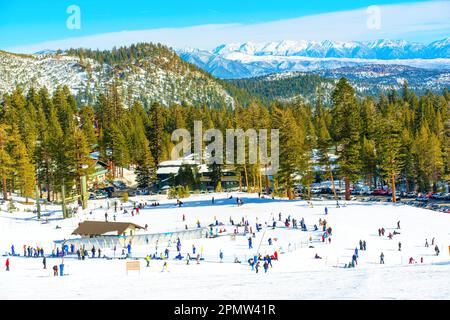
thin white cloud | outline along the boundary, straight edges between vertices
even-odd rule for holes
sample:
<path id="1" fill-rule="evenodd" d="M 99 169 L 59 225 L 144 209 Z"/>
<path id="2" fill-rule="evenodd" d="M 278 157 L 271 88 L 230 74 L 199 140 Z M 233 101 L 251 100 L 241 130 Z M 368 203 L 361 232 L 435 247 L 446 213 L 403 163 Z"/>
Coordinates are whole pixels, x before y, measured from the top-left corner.
<path id="1" fill-rule="evenodd" d="M 72 47 L 83 47 L 97 49 L 109 49 L 115 46 L 122 46 L 140 42 L 160 42 L 176 48 L 191 47 L 209 49 L 223 43 L 252 41 L 259 42 L 289 40 L 370 40 L 385 38 L 412 40 L 425 42 L 450 36 L 450 0 L 379 6 L 381 12 L 380 29 L 371 29 L 367 27 L 368 14 L 366 8 L 355 10 L 329 13 L 255 24 L 220 24 L 204 25 L 181 28 L 167 28 L 107 33 L 83 37 L 66 39 L 16 47 L 6 49 L 12 52 L 31 53 L 46 49 L 66 49 Z"/>

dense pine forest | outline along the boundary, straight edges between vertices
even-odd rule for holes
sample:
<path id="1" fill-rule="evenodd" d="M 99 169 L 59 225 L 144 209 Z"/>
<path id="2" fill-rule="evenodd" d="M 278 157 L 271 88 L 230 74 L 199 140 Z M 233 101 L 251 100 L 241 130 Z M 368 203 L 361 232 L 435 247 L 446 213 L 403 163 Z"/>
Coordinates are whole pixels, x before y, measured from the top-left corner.
<path id="1" fill-rule="evenodd" d="M 441 94 L 428 93 L 420 97 L 409 91 L 406 84 L 400 94 L 394 92 L 376 97 L 357 98 L 355 91 L 346 79 L 342 78 L 334 88 L 330 103 L 325 103 L 318 89 L 314 103 L 297 102 L 293 103 L 272 102 L 268 107 L 256 100 L 244 106 L 212 108 L 205 105 L 197 106 L 175 104 L 168 107 L 155 103 L 145 106 L 138 100 L 124 99 L 120 86 L 115 82 L 110 85 L 107 91 L 98 95 L 93 104 L 84 104 L 65 87 L 59 87 L 52 96 L 45 88 L 23 92 L 19 86 L 10 94 L 5 94 L 0 105 L 0 172 L 3 189 L 3 198 L 7 199 L 11 192 L 17 192 L 25 197 L 34 197 L 37 189 L 42 197 L 44 191 L 49 200 L 57 200 L 63 183 L 68 192 L 74 194 L 80 191 L 80 178 L 92 172 L 94 163 L 89 154 L 97 150 L 102 161 L 109 164 L 112 178 L 120 176 L 123 168 L 135 168 L 140 186 L 149 186 L 156 178 L 156 168 L 161 161 L 169 159 L 172 147 L 171 134 L 176 128 L 185 128 L 193 132 L 193 121 L 203 121 L 204 130 L 215 127 L 223 132 L 228 128 L 280 128 L 280 169 L 274 178 L 274 191 L 292 197 L 292 189 L 296 182 L 294 177 L 299 176 L 303 185 L 307 186 L 318 179 L 344 179 L 347 188 L 361 179 L 373 187 L 386 184 L 391 188 L 401 184 L 408 190 L 436 191 L 450 180 L 450 93 L 447 89 Z M 235 168 L 248 190 L 261 188 L 260 167 L 256 165 L 240 165 Z M 324 169 L 319 173 L 314 171 L 313 152 L 318 155 L 318 162 Z M 338 154 L 337 170 L 333 170 L 328 153 Z"/>

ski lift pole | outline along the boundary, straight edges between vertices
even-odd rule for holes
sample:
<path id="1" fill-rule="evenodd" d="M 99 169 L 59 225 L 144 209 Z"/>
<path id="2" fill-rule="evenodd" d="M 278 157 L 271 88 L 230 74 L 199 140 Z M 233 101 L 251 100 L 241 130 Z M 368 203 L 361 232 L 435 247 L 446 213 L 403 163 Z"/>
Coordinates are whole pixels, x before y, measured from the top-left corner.
<path id="1" fill-rule="evenodd" d="M 258 247 L 257 254 L 259 255 L 260 248 L 263 240 L 264 238 L 264 236 L 267 230 L 265 230 L 262 236 L 260 243 Z"/>

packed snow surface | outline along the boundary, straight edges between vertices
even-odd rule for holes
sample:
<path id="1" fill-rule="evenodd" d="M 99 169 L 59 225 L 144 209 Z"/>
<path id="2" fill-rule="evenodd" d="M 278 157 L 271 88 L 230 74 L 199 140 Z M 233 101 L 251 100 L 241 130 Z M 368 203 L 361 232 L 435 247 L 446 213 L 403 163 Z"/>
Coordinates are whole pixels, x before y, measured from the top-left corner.
<path id="1" fill-rule="evenodd" d="M 18 211 L 11 213 L 7 212 L 8 202 L 1 205 L 0 220 L 0 250 L 1 256 L 0 285 L 0 299 L 450 299 L 450 215 L 443 213 L 402 205 L 356 202 L 341 203 L 338 209 L 335 201 L 313 201 L 312 206 L 305 201 L 289 201 L 281 199 L 258 199 L 257 195 L 240 193 L 195 195 L 183 200 L 184 206 L 176 207 L 176 200 L 168 200 L 160 196 L 132 197 L 125 207 L 128 213 L 116 212 L 116 220 L 136 223 L 141 226 L 148 225 L 148 230 L 138 233 L 158 233 L 197 228 L 197 219 L 204 228 L 217 220 L 225 226 L 213 227 L 214 233 L 222 228 L 227 230 L 217 237 L 182 241 L 182 254 L 192 253 L 192 244 L 204 258 L 200 263 L 174 260 L 176 253 L 175 243 L 171 243 L 167 270 L 162 273 L 164 260 L 151 260 L 148 269 L 143 257 L 156 251 L 155 244 L 132 247 L 132 257 L 140 259 L 141 271 L 126 272 L 126 260 L 120 259 L 121 247 L 114 259 L 87 258 L 84 262 L 71 255 L 64 259 L 64 277 L 53 277 L 52 266 L 61 264 L 61 258 L 47 258 L 47 269 L 43 269 L 42 258 L 23 257 L 23 245 L 44 247 L 46 256 L 55 248 L 53 241 L 78 237 L 71 234 L 81 221 L 90 220 L 104 221 L 108 199 L 90 201 L 88 210 L 80 211 L 72 218 L 63 220 L 59 206 L 43 205 L 43 218 L 37 221 L 33 205 L 16 204 Z M 279 252 L 279 261 L 274 261 L 266 274 L 261 263 L 259 274 L 252 270 L 247 262 L 259 249 L 260 254 Z M 234 230 L 230 218 L 236 225 L 243 219 L 248 221 L 256 235 L 253 239 L 253 250 L 248 247 L 249 235 L 238 235 L 234 241 L 230 235 Z M 359 251 L 358 265 L 352 269 L 343 268 L 350 260 L 361 239 L 367 241 L 367 251 Z M 289 216 L 299 221 L 304 218 L 308 232 L 285 227 L 284 222 Z M 332 229 L 331 242 L 322 242 L 322 228 L 318 223 L 325 218 Z M 134 201 L 149 204 L 137 214 L 131 215 Z M 10 271 L 5 270 L 6 254 L 11 254 L 11 244 L 20 256 L 10 256 Z M 102 255 L 114 257 L 112 249 L 102 248 Z M 162 253 L 169 244 L 159 242 L 157 251 Z M 431 243 L 433 238 L 441 251 L 438 257 Z M 109 220 L 113 219 L 114 209 L 110 199 Z M 236 206 L 236 197 L 241 197 L 245 205 Z M 264 228 L 256 233 L 256 218 Z M 385 236 L 378 236 L 378 228 L 386 228 Z M 386 236 L 395 231 L 400 233 L 391 240 Z M 385 265 L 379 265 L 381 251 L 384 255 Z M 161 203 L 158 207 L 149 206 L 154 201 Z M 418 263 L 408 264 L 411 256 Z M 219 257 L 219 251 L 223 251 L 223 263 Z M 277 223 L 276 229 L 272 228 L 274 219 Z M 323 259 L 313 259 L 317 253 Z M 233 263 L 236 257 L 243 263 Z M 320 228 L 313 232 L 315 223 Z M 426 238 L 430 246 L 425 248 Z M 399 220 L 401 229 L 396 229 Z M 403 246 L 398 250 L 399 241 Z M 271 237 L 272 245 L 267 242 Z"/>

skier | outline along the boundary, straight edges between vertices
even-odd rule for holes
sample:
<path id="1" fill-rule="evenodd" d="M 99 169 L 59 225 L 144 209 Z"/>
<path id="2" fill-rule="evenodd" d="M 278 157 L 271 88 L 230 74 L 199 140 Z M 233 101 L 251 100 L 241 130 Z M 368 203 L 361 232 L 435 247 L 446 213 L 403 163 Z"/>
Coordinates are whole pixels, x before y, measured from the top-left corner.
<path id="1" fill-rule="evenodd" d="M 58 266 L 56 265 L 53 266 L 54 276 L 58 276 Z"/>
<path id="2" fill-rule="evenodd" d="M 193 256 L 194 254 L 195 256 L 196 250 L 195 245 L 192 245 Z"/>
<path id="3" fill-rule="evenodd" d="M 11 250 L 12 256 L 15 256 L 15 249 L 13 244 L 11 247 Z"/>
<path id="4" fill-rule="evenodd" d="M 268 242 L 271 247 L 272 243 L 272 238 L 269 238 L 268 241 Z"/>
<path id="5" fill-rule="evenodd" d="M 215 200 L 214 197 L 212 197 L 212 203 L 213 205 Z"/>
<path id="6" fill-rule="evenodd" d="M 101 258 L 101 250 L 102 249 L 98 248 L 98 258 Z"/>
<path id="7" fill-rule="evenodd" d="M 361 239 L 359 242 L 360 250 L 363 250 L 363 243 Z"/>
<path id="8" fill-rule="evenodd" d="M 329 208 L 325 207 L 325 215 L 329 214 L 328 213 L 328 209 Z"/>
<path id="9" fill-rule="evenodd" d="M 109 213 L 105 212 L 105 221 L 108 222 L 108 214 Z"/>
<path id="10" fill-rule="evenodd" d="M 385 264 L 384 259 L 384 253 L 382 252 L 380 256 L 380 264 Z"/>
<path id="11" fill-rule="evenodd" d="M 43 260 L 43 269 L 46 269 L 46 257 L 44 257 Z"/>
<path id="12" fill-rule="evenodd" d="M 428 240 L 426 239 L 425 243 L 425 247 L 429 247 Z"/>
<path id="13" fill-rule="evenodd" d="M 8 257 L 5 264 L 6 268 L 6 271 L 10 271 L 10 267 L 9 269 L 10 265 L 10 262 Z"/>
<path id="14" fill-rule="evenodd" d="M 352 257 L 352 263 L 353 263 L 357 265 L 357 257 L 355 253 Z"/>
<path id="15" fill-rule="evenodd" d="M 399 242 L 398 245 L 398 251 L 401 251 L 401 242 Z"/>
<path id="16" fill-rule="evenodd" d="M 221 261 L 220 261 L 222 264 L 223 260 L 223 253 L 221 249 L 219 255 Z"/>
<path id="17" fill-rule="evenodd" d="M 255 266 L 256 273 L 258 273 L 260 264 L 260 262 L 258 261 Z"/>
<path id="18" fill-rule="evenodd" d="M 147 263 L 147 267 L 149 267 L 150 259 L 150 257 L 147 253 L 147 257 L 146 255 L 145 259 Z"/>
<path id="19" fill-rule="evenodd" d="M 379 236 L 381 236 L 381 229 L 379 227 L 378 232 Z"/>
<path id="20" fill-rule="evenodd" d="M 398 221 L 397 224 L 397 229 L 400 229 L 400 221 Z"/>
<path id="21" fill-rule="evenodd" d="M 168 264 L 166 260 L 163 265 L 162 271 L 160 272 L 168 271 Z"/>
<path id="22" fill-rule="evenodd" d="M 435 251 L 437 257 L 439 255 L 440 251 L 437 245 L 435 247 Z"/>
<path id="23" fill-rule="evenodd" d="M 167 247 L 165 250 L 165 258 L 168 259 L 169 259 L 169 250 Z"/>
<path id="24" fill-rule="evenodd" d="M 131 243 L 132 242 L 128 243 L 127 248 L 129 256 L 131 253 Z"/>
<path id="25" fill-rule="evenodd" d="M 358 248 L 355 248 L 355 253 L 354 253 L 357 258 L 358 258 Z"/>
<path id="26" fill-rule="evenodd" d="M 433 236 L 431 245 L 433 246 L 435 241 L 435 238 Z"/>
<path id="27" fill-rule="evenodd" d="M 183 223 L 186 219 L 185 214 L 183 214 L 182 219 Z"/>
<path id="28" fill-rule="evenodd" d="M 366 242 L 364 239 L 363 244 L 363 250 L 366 251 Z"/>
<path id="29" fill-rule="evenodd" d="M 252 246 L 252 240 L 250 236 L 248 239 L 249 250 L 250 249 L 254 248 Z"/>
<path id="30" fill-rule="evenodd" d="M 200 254 L 197 254 L 196 260 L 198 265 L 199 263 L 200 265 Z"/>
<path id="31" fill-rule="evenodd" d="M 269 264 L 268 264 L 267 260 L 266 260 L 263 265 L 265 273 L 267 273 Z"/>

